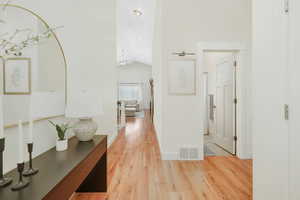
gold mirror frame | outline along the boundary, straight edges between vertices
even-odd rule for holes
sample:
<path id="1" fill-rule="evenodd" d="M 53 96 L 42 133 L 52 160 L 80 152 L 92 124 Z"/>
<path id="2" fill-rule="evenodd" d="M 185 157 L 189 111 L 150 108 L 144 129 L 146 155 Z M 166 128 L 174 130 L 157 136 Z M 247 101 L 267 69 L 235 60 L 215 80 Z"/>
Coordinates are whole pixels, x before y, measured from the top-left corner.
<path id="1" fill-rule="evenodd" d="M 48 23 L 39 15 L 33 11 L 29 9 L 18 5 L 10 4 L 0 4 L 0 8 L 4 6 L 9 7 L 17 8 L 27 12 L 38 18 L 45 26 L 48 29 L 50 29 L 50 27 Z M 52 29 L 51 32 L 57 42 L 62 53 L 65 65 L 65 105 L 67 102 L 67 62 L 65 54 L 60 41 L 59 40 L 56 34 Z M 58 116 L 54 116 L 45 118 L 38 119 L 34 121 L 36 122 L 51 119 L 56 118 L 64 116 L 62 115 Z M 12 125 L 7 125 L 4 127 L 5 129 L 17 127 L 17 124 L 10 124 Z M 22 124 L 26 125 L 30 123 L 29 122 L 25 122 Z"/>

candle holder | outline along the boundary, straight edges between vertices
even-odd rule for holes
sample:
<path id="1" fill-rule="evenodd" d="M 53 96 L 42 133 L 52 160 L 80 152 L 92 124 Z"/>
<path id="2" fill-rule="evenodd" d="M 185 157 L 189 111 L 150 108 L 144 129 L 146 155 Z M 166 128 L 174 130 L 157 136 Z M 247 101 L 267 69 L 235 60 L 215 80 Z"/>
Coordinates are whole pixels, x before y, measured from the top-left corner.
<path id="1" fill-rule="evenodd" d="M 27 144 L 29 156 L 29 168 L 23 172 L 23 176 L 31 176 L 36 174 L 40 171 L 38 169 L 34 169 L 33 167 L 32 160 L 33 144 L 34 143 L 29 143 Z"/>
<path id="2" fill-rule="evenodd" d="M 5 187 L 12 183 L 12 179 L 10 178 L 5 178 L 3 174 L 3 153 L 5 149 L 5 138 L 1 138 L 0 141 L 0 188 Z"/>
<path id="3" fill-rule="evenodd" d="M 18 163 L 17 165 L 17 169 L 19 173 L 19 179 L 18 183 L 14 185 L 11 189 L 14 191 L 16 191 L 21 190 L 29 185 L 29 181 L 25 180 L 23 180 L 23 175 L 22 175 L 24 168 L 24 163 Z"/>

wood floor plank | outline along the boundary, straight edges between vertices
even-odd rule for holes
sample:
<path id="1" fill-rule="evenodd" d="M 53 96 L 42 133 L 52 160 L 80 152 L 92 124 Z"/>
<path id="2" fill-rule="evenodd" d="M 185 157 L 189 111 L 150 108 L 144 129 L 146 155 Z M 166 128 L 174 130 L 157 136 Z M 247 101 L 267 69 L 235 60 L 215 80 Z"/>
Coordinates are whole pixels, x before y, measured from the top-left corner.
<path id="1" fill-rule="evenodd" d="M 88 200 L 107 200 L 107 194 L 105 193 L 106 194 L 102 193 L 76 193 L 78 194 L 74 194 L 72 198 L 72 200 L 77 200 L 81 199 Z"/>
<path id="2" fill-rule="evenodd" d="M 108 150 L 108 188 L 107 199 L 110 200 L 252 200 L 252 160 L 240 160 L 234 156 L 222 157 L 208 157 L 203 161 L 162 161 L 161 158 L 159 146 L 153 126 L 150 120 L 148 111 L 144 118 L 131 118 L 127 120 L 126 128 L 122 129 L 117 138 Z M 98 199 L 96 194 L 80 194 L 75 196 L 74 200 L 88 200 L 101 199 L 101 194 Z"/>

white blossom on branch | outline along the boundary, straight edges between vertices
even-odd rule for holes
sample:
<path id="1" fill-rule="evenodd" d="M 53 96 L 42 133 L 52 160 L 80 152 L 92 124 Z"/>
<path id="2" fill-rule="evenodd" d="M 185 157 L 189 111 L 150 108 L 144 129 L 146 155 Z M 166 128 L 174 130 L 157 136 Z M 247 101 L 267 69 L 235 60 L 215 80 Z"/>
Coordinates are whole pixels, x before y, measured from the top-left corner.
<path id="1" fill-rule="evenodd" d="M 61 27 L 57 27 L 55 28 L 49 28 L 45 31 L 41 33 L 37 34 L 32 34 L 33 31 L 30 29 L 26 29 L 18 30 L 20 29 L 15 30 L 15 32 L 11 34 L 5 34 L 4 36 L 0 37 L 0 57 L 5 57 L 14 55 L 15 56 L 20 56 L 22 55 L 22 51 L 27 48 L 32 47 L 39 44 L 39 43 L 44 41 L 48 39 L 52 36 L 53 31 Z M 25 39 L 21 39 L 21 41 L 18 41 L 19 38 L 24 38 L 25 35 Z"/>
<path id="2" fill-rule="evenodd" d="M 15 56 L 21 56 L 23 51 L 27 48 L 37 45 L 41 42 L 42 42 L 50 38 L 52 34 L 56 29 L 60 28 L 62 27 L 57 27 L 53 28 L 49 28 L 45 31 L 41 33 L 33 34 L 33 30 L 29 29 L 30 28 L 24 29 L 17 29 L 14 31 L 10 33 L 9 32 L 0 34 L 0 58 L 5 58 L 5 57 L 14 55 Z M 6 12 L 6 9 L 12 0 L 0 0 L 0 4 L 2 5 L 2 9 L 0 6 L 0 14 Z M 1 30 L 1 25 L 10 23 L 9 22 L 8 20 L 2 19 L 1 18 L 2 15 L 0 15 L 0 28 Z"/>

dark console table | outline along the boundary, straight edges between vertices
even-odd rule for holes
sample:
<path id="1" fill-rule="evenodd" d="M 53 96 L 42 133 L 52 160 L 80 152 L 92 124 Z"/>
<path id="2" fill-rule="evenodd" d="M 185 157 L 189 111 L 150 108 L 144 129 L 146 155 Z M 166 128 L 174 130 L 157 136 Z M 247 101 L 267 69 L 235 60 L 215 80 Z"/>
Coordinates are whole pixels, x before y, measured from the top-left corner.
<path id="1" fill-rule="evenodd" d="M 56 152 L 55 147 L 37 157 L 34 160 L 34 166 L 39 169 L 39 173 L 29 178 L 30 184 L 28 187 L 20 191 L 11 191 L 11 185 L 5 188 L 0 189 L 0 200 L 68 200 L 74 192 L 86 192 L 90 193 L 97 192 L 106 192 L 107 188 L 107 136 L 95 136 L 92 142 L 79 142 L 75 137 L 69 140 L 69 147 L 67 151 L 61 152 Z M 17 170 L 13 170 L 6 175 L 14 178 L 14 184 L 17 180 Z"/>

